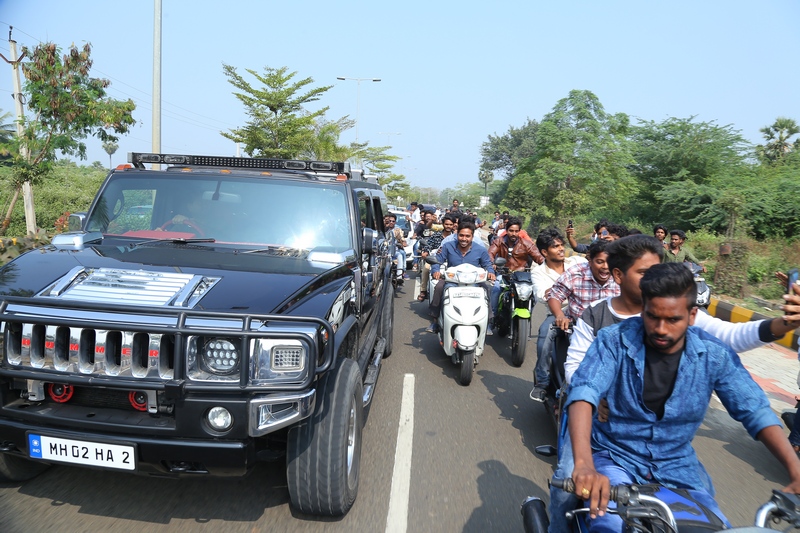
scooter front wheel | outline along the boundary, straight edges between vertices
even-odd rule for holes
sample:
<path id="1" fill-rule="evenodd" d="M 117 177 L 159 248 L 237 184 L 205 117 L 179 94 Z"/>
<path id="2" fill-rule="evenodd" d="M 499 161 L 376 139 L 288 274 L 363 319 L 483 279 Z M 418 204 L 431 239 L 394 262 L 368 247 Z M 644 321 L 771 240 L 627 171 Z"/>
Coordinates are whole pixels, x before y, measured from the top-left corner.
<path id="1" fill-rule="evenodd" d="M 464 350 L 458 349 L 461 361 L 460 366 L 460 372 L 459 381 L 461 385 L 468 386 L 471 382 L 475 364 L 475 350 Z"/>

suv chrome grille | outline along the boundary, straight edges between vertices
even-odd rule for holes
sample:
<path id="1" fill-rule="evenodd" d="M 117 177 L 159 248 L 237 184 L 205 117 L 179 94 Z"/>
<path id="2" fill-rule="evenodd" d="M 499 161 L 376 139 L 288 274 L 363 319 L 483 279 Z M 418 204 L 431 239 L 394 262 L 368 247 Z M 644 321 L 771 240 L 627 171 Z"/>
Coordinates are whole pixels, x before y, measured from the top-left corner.
<path id="1" fill-rule="evenodd" d="M 16 366 L 88 375 L 127 376 L 138 378 L 172 379 L 174 375 L 174 336 L 170 334 L 160 334 L 137 332 L 11 322 L 5 322 L 3 326 L 4 332 L 5 353 L 9 363 Z"/>

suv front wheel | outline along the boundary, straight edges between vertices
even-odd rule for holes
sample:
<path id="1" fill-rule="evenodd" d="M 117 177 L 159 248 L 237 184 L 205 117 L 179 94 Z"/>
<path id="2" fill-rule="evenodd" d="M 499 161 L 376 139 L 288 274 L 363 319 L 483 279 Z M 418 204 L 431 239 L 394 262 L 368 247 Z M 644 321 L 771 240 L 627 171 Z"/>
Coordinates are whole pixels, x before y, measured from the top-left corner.
<path id="1" fill-rule="evenodd" d="M 352 360 L 341 357 L 336 366 L 318 381 L 316 407 L 313 415 L 290 430 L 288 437 L 287 456 L 287 482 L 292 505 L 302 513 L 314 515 L 341 516 L 347 513 L 354 503 L 358 491 L 363 421 L 363 389 L 358 364 Z"/>

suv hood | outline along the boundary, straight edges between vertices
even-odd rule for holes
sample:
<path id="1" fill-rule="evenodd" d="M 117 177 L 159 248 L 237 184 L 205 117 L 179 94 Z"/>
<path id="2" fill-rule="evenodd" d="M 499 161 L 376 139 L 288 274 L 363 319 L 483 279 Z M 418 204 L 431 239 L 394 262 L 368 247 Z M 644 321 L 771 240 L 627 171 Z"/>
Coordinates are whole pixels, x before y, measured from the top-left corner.
<path id="1" fill-rule="evenodd" d="M 159 243 L 137 247 L 99 245 L 77 250 L 49 246 L 30 251 L 0 269 L 0 295 L 15 296 L 40 296 L 53 299 L 54 307 L 80 301 L 139 307 L 179 307 L 216 311 L 229 311 L 258 314 L 291 313 L 309 295 L 332 283 L 338 285 L 350 280 L 352 273 L 347 264 L 309 261 L 306 253 L 295 256 L 246 253 L 230 248 Z M 325 294 L 339 291 L 324 290 Z"/>

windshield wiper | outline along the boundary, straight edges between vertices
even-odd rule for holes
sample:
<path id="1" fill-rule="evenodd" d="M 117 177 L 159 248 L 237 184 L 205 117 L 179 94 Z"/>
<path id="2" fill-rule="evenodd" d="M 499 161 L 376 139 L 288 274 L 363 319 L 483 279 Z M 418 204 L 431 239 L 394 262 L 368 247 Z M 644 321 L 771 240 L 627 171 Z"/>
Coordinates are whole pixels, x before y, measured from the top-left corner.
<path id="1" fill-rule="evenodd" d="M 148 240 L 137 242 L 138 243 L 133 243 L 128 247 L 131 249 L 147 244 L 152 244 L 165 242 L 169 242 L 175 244 L 184 244 L 207 243 L 214 243 L 216 239 L 210 238 L 192 238 L 188 239 L 184 238 L 166 238 L 162 239 Z"/>
<path id="2" fill-rule="evenodd" d="M 243 254 L 258 253 L 270 253 L 274 255 L 285 256 L 291 256 L 298 257 L 307 253 L 311 250 L 300 248 L 296 248 L 285 246 L 272 245 L 262 248 L 242 251 Z"/>

